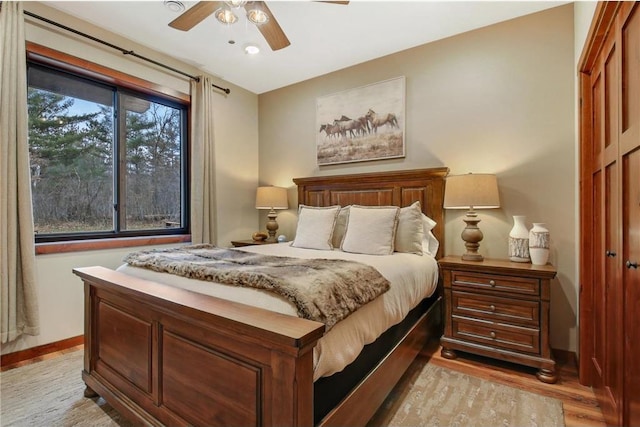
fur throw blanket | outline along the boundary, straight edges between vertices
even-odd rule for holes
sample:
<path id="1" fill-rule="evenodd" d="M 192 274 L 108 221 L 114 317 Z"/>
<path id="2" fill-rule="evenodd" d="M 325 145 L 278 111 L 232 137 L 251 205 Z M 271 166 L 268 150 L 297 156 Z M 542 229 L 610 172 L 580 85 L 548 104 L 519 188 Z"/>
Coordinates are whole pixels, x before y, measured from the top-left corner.
<path id="1" fill-rule="evenodd" d="M 303 259 L 257 254 L 203 244 L 169 249 L 146 250 L 129 254 L 123 260 L 130 265 L 206 281 L 269 290 L 291 301 L 296 307 L 300 317 L 325 323 L 327 330 L 344 318 L 389 289 L 389 282 L 373 267 L 355 261 L 319 259 Z"/>

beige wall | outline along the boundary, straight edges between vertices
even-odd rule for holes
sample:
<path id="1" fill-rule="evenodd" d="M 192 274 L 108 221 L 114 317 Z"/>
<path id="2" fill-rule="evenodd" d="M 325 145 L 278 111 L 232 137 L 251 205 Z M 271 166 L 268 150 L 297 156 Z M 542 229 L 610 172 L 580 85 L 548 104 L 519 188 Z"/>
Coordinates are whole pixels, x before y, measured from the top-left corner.
<path id="1" fill-rule="evenodd" d="M 480 211 L 484 236 L 480 252 L 487 257 L 505 257 L 507 253 L 507 237 L 512 225 L 512 215 L 526 214 L 529 226 L 534 222 L 547 222 L 552 238 L 551 262 L 558 267 L 558 277 L 552 284 L 551 341 L 554 348 L 576 350 L 577 278 L 576 236 L 575 93 L 574 39 L 573 4 L 560 7 L 501 23 L 384 57 L 259 96 L 260 156 L 260 183 L 291 187 L 290 200 L 297 206 L 291 178 L 296 177 L 445 166 L 454 174 L 473 172 L 495 173 L 498 177 L 502 207 L 498 210 Z M 315 109 L 317 97 L 392 78 L 399 76 L 406 77 L 406 158 L 400 159 L 318 167 L 315 158 Z M 460 235 L 464 225 L 461 211 L 448 211 L 446 215 L 446 233 L 445 250 L 447 254 L 459 254 L 464 250 Z M 279 214 L 280 231 L 292 238 L 295 230 L 295 210 Z"/>
<path id="2" fill-rule="evenodd" d="M 215 118 L 216 198 L 219 208 L 217 215 L 218 245 L 228 245 L 231 239 L 244 238 L 258 228 L 258 215 L 254 207 L 256 187 L 258 183 L 258 104 L 257 95 L 219 79 L 214 81 L 221 86 L 231 88 L 231 94 L 227 96 L 221 93 L 218 98 L 214 113 Z M 36 257 L 41 327 L 41 334 L 37 337 L 25 336 L 2 347 L 2 355 L 83 334 L 83 288 L 80 280 L 70 272 L 73 267 L 100 265 L 115 269 L 120 264 L 122 259 L 132 248 L 100 251 L 46 255 Z M 119 52 L 27 17 L 26 35 L 28 40 L 126 73 L 189 94 L 189 79 L 154 66 L 137 59 L 125 56 Z M 40 3 L 26 1 L 24 9 L 39 15 L 100 38 L 193 75 L 202 74 L 198 70 L 188 65 L 52 9 Z"/>

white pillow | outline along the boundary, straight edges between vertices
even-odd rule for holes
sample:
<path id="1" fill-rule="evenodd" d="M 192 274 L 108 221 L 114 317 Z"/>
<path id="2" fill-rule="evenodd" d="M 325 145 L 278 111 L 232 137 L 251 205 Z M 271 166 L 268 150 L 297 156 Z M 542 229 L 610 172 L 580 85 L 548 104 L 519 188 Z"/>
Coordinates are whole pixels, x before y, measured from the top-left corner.
<path id="1" fill-rule="evenodd" d="M 422 214 L 422 218 L 424 230 L 424 234 L 432 230 L 437 224 L 438 223 L 423 213 Z"/>
<path id="2" fill-rule="evenodd" d="M 294 240 L 291 244 L 291 246 L 302 248 L 326 250 L 332 250 L 332 236 L 337 216 L 340 210 L 340 206 L 322 207 L 315 207 L 300 205 L 296 235 Z"/>
<path id="3" fill-rule="evenodd" d="M 437 223 L 426 215 L 422 214 L 423 229 L 424 237 L 422 241 L 422 247 L 423 253 L 425 253 L 435 257 L 439 248 L 439 242 L 435 236 L 432 232 L 432 228 L 433 229 Z"/>
<path id="4" fill-rule="evenodd" d="M 336 222 L 334 228 L 332 239 L 332 244 L 334 248 L 340 248 L 343 239 L 345 234 L 349 213 L 350 205 L 341 208 L 337 217 Z"/>
<path id="5" fill-rule="evenodd" d="M 349 210 L 346 232 L 342 242 L 341 249 L 346 252 L 376 255 L 389 255 L 393 253 L 396 228 L 400 209 L 393 206 L 380 207 L 368 206 L 362 206 L 352 205 Z"/>
<path id="6" fill-rule="evenodd" d="M 423 214 L 421 210 L 420 202 L 416 201 L 412 205 L 400 209 L 395 240 L 395 252 L 412 253 L 422 255 L 423 251 L 422 245 L 422 241 L 424 237 Z"/>

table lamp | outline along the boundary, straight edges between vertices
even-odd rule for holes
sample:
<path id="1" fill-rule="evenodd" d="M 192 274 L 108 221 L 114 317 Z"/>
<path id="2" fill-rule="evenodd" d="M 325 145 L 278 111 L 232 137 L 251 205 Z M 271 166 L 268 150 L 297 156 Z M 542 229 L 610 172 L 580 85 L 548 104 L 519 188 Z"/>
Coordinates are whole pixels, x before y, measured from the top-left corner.
<path id="1" fill-rule="evenodd" d="M 257 188 L 256 199 L 256 209 L 269 209 L 268 217 L 269 219 L 266 225 L 268 235 L 267 242 L 276 242 L 276 232 L 278 228 L 278 224 L 276 220 L 277 214 L 275 209 L 288 209 L 287 191 L 285 188 L 272 186 L 262 186 Z"/>
<path id="2" fill-rule="evenodd" d="M 483 261 L 483 256 L 478 251 L 483 234 L 477 225 L 480 221 L 474 209 L 500 208 L 497 180 L 496 176 L 491 174 L 474 174 L 470 173 L 463 175 L 455 175 L 446 177 L 444 204 L 444 209 L 468 209 L 467 214 L 462 220 L 467 224 L 461 235 L 462 239 L 465 243 L 466 253 L 462 255 L 462 260 L 473 261 Z"/>

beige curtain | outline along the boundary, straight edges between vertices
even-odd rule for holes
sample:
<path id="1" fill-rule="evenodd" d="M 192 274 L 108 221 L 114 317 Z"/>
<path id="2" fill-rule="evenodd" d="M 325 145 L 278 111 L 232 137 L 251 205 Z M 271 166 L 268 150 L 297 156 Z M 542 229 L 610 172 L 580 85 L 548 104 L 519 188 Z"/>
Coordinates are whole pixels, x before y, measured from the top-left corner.
<path id="1" fill-rule="evenodd" d="M 37 300 L 33 220 L 30 179 L 28 140 L 28 123 L 24 19 L 22 2 L 4 1 L 0 10 L 0 243 L 1 316 L 0 323 L 1 343 L 12 341 L 24 334 L 39 335 L 39 316 Z"/>
<path id="2" fill-rule="evenodd" d="M 215 243 L 215 173 L 213 106 L 214 93 L 210 78 L 201 76 L 199 81 L 191 81 L 191 212 L 190 210 L 192 243 Z"/>

